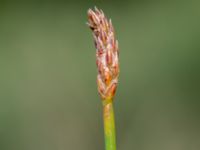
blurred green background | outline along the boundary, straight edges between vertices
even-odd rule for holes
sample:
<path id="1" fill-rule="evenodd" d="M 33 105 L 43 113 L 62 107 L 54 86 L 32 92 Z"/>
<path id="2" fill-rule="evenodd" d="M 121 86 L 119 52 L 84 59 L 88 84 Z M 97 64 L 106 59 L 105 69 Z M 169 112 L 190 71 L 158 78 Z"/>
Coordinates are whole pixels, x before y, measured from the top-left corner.
<path id="1" fill-rule="evenodd" d="M 119 1 L 104 0 L 54 1 L 28 1 L 0 0 L 0 150 L 104 150 L 102 111 L 102 105 L 96 89 L 96 78 L 95 51 L 91 32 L 86 25 L 88 8 L 98 7 L 104 10 L 105 14 L 112 19 L 119 42 L 120 52 L 120 80 L 115 100 L 115 106 L 118 150 L 199 150 L 200 144 L 200 3 L 196 1 Z"/>

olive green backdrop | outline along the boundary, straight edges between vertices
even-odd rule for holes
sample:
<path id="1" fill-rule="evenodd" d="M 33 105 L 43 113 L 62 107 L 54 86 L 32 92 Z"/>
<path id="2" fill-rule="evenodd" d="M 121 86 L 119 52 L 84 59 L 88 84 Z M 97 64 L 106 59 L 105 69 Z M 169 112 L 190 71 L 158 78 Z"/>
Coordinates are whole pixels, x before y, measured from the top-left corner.
<path id="1" fill-rule="evenodd" d="M 0 150 L 103 150 L 104 148 L 101 102 L 96 89 L 96 77 L 95 50 L 91 33 L 86 25 L 88 8 L 96 6 L 104 10 L 107 16 L 112 18 L 120 48 L 120 64 L 121 70 L 119 84 L 115 100 L 115 106 L 118 150 L 199 150 L 200 144 L 200 19 L 200 3 L 196 1 L 123 1 L 99 0 L 93 1 L 89 0 L 69 1 L 0 1 Z"/>

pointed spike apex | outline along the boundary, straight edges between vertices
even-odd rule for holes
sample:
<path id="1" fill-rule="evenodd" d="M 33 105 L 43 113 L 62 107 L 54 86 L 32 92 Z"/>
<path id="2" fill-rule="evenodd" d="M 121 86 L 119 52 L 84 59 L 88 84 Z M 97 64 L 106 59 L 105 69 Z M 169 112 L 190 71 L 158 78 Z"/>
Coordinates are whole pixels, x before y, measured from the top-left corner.
<path id="1" fill-rule="evenodd" d="M 92 10 L 90 7 L 88 10 L 88 15 Z"/>
<path id="2" fill-rule="evenodd" d="M 95 5 L 94 7 L 94 10 L 97 11 L 98 11 L 98 9 Z"/>
<path id="3" fill-rule="evenodd" d="M 102 16 L 105 16 L 103 11 L 100 9 L 100 14 L 101 12 Z"/>
<path id="4" fill-rule="evenodd" d="M 109 21 L 110 25 L 112 25 L 112 20 L 110 18 Z"/>

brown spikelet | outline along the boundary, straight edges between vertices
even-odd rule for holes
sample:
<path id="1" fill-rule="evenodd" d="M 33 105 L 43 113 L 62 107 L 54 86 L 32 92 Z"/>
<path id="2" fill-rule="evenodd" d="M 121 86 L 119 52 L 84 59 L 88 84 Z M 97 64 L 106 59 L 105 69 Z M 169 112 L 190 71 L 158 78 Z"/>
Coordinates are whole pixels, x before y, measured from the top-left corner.
<path id="1" fill-rule="evenodd" d="M 113 26 L 111 20 L 108 21 L 102 10 L 100 10 L 95 7 L 94 11 L 90 9 L 88 11 L 88 25 L 92 31 L 93 33 L 94 41 L 96 49 L 96 62 L 98 70 L 97 80 L 98 88 L 99 93 L 103 100 L 106 99 L 112 99 L 115 93 L 117 86 L 119 73 L 118 50 L 118 43 L 116 39 L 115 40 L 115 35 Z"/>

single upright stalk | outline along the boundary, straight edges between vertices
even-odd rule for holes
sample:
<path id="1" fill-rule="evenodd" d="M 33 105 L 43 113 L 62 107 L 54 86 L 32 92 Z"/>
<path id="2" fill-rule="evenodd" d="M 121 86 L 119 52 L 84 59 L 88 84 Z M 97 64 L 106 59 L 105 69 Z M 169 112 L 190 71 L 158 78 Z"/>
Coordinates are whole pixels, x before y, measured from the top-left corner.
<path id="1" fill-rule="evenodd" d="M 119 73 L 119 63 L 118 58 L 119 52 L 118 47 L 118 43 L 115 37 L 114 29 L 111 20 L 107 19 L 102 10 L 95 8 L 95 10 L 94 11 L 90 9 L 88 11 L 88 25 L 92 31 L 93 33 L 94 41 L 96 49 L 96 63 L 98 71 L 97 79 L 98 91 L 101 97 L 103 105 L 104 130 L 105 136 L 105 146 L 106 150 L 116 150 L 115 124 L 114 120 L 113 101 L 113 100 L 117 86 Z"/>
<path id="2" fill-rule="evenodd" d="M 104 126 L 104 130 L 105 142 L 105 146 L 106 150 L 116 150 L 116 141 L 115 137 L 116 139 L 115 132 L 115 127 L 114 112 L 112 100 L 108 100 L 110 99 L 104 101 L 109 101 L 108 103 L 104 103 L 103 106 L 103 110 Z"/>

